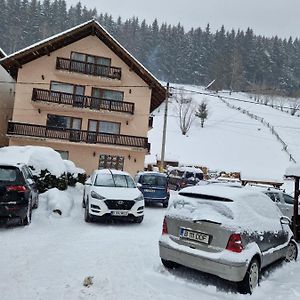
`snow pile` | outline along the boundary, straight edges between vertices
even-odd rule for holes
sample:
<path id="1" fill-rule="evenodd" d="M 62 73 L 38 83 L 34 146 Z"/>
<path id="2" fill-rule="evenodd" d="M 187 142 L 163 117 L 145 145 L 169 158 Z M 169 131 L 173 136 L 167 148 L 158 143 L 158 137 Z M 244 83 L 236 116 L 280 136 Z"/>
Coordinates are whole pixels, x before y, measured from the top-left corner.
<path id="1" fill-rule="evenodd" d="M 70 194 L 65 191 L 61 191 L 56 188 L 54 188 L 49 190 L 41 195 L 41 198 L 46 200 L 47 205 L 46 205 L 48 213 L 51 215 L 58 217 L 69 217 L 72 210 L 74 206 L 74 200 L 71 196 Z"/>
<path id="2" fill-rule="evenodd" d="M 84 170 L 76 168 L 75 164 L 70 161 L 65 161 L 61 158 L 60 154 L 51 148 L 47 147 L 29 146 L 12 146 L 8 147 L 0 148 L 0 163 L 15 164 L 20 163 L 24 163 L 34 168 L 34 174 L 39 175 L 42 170 L 47 170 L 53 175 L 57 177 L 61 176 L 64 173 L 71 173 L 76 175 L 79 173 L 84 173 Z"/>

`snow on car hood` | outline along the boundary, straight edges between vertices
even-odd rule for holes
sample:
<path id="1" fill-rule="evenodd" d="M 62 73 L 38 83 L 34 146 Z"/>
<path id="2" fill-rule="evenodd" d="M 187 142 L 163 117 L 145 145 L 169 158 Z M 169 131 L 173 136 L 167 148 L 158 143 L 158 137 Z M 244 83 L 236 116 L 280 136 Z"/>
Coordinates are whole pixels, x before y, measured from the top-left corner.
<path id="1" fill-rule="evenodd" d="M 93 186 L 93 190 L 103 197 L 107 199 L 118 200 L 133 200 L 141 195 L 141 193 L 139 189 L 135 188 L 131 188 L 111 187 L 99 187 Z"/>

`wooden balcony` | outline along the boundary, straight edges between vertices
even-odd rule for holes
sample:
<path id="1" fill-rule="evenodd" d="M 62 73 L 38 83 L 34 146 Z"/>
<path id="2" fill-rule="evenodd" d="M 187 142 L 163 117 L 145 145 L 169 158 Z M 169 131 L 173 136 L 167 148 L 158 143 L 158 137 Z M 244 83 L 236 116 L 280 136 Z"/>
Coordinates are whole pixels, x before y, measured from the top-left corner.
<path id="1" fill-rule="evenodd" d="M 13 136 L 21 136 L 50 139 L 70 141 L 71 142 L 93 144 L 103 144 L 121 146 L 133 147 L 145 149 L 149 151 L 150 145 L 147 138 L 135 136 L 124 135 L 118 134 L 100 133 L 81 130 L 66 129 L 53 127 L 49 127 L 40 125 L 20 123 L 10 121 L 8 124 L 7 134 Z"/>
<path id="2" fill-rule="evenodd" d="M 56 69 L 61 70 L 79 73 L 89 75 L 103 77 L 117 80 L 121 80 L 121 68 L 91 63 L 80 61 L 79 61 L 72 59 L 58 57 L 56 63 Z"/>
<path id="3" fill-rule="evenodd" d="M 72 94 L 52 91 L 39 89 L 33 89 L 32 97 L 32 101 L 41 101 L 49 103 L 68 105 L 79 108 L 87 108 L 93 110 L 105 110 L 119 112 L 123 113 L 134 114 L 134 103 L 97 98 Z"/>

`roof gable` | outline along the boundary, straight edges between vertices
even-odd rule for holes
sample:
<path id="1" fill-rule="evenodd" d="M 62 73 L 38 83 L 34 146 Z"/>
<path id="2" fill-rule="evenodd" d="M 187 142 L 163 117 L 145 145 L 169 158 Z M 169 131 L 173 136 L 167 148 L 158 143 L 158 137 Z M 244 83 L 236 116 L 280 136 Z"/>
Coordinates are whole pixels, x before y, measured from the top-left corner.
<path id="1" fill-rule="evenodd" d="M 165 99 L 166 90 L 156 78 L 137 60 L 123 47 L 95 20 L 91 20 L 82 24 L 46 39 L 21 50 L 5 57 L 0 60 L 0 64 L 9 72 L 14 79 L 16 79 L 18 74 L 18 70 L 21 66 L 42 56 L 47 55 L 56 50 L 62 48 L 86 37 L 90 35 L 96 36 L 112 51 L 118 56 L 140 77 L 152 88 L 151 107 L 151 111 L 157 108 Z"/>

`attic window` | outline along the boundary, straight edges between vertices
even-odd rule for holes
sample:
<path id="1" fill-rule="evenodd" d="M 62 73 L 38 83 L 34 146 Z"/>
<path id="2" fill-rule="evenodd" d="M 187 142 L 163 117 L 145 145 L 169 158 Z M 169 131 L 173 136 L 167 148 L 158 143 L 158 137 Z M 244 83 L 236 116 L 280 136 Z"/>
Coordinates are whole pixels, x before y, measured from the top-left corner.
<path id="1" fill-rule="evenodd" d="M 74 60 L 89 63 L 100 65 L 109 66 L 111 65 L 111 59 L 109 58 L 97 56 L 87 54 L 76 52 L 72 52 L 71 55 L 71 59 Z"/>

